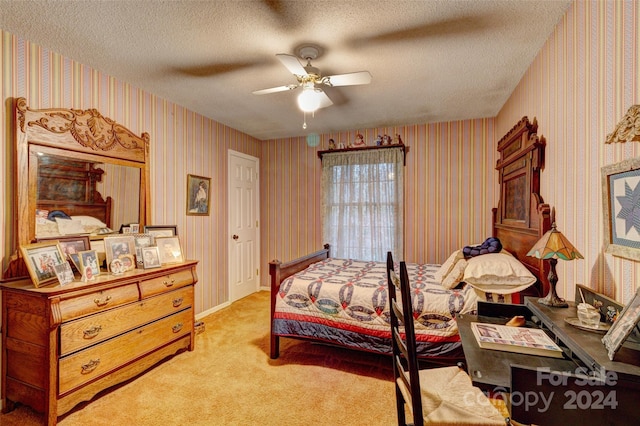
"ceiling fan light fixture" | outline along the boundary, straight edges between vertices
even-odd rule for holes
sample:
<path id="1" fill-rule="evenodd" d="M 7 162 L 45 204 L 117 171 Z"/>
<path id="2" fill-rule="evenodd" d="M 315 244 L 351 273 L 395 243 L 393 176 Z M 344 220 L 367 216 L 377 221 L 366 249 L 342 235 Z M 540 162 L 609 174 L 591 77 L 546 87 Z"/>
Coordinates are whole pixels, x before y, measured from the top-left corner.
<path id="1" fill-rule="evenodd" d="M 314 88 L 313 86 L 309 87 L 304 86 L 302 91 L 299 95 L 297 99 L 298 105 L 300 109 L 304 112 L 314 112 L 319 109 L 321 102 L 321 95 L 320 90 Z"/>

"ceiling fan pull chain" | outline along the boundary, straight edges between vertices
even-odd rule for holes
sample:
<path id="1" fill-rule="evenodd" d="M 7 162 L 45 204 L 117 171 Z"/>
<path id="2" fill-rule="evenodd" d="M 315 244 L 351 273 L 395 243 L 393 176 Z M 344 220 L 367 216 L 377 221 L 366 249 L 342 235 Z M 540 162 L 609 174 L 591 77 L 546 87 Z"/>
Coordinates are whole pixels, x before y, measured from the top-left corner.
<path id="1" fill-rule="evenodd" d="M 303 124 L 302 128 L 305 129 L 307 128 L 306 117 L 306 112 L 303 112 L 304 120 L 303 119 Z"/>

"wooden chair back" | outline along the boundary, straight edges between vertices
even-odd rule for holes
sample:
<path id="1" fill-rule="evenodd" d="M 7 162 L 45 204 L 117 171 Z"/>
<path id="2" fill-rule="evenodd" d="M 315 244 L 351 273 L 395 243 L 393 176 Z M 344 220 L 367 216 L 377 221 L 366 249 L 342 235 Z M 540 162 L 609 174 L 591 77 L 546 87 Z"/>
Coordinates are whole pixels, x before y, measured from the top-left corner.
<path id="1" fill-rule="evenodd" d="M 391 252 L 387 254 L 387 272 L 390 307 L 390 318 L 392 338 L 393 367 L 395 383 L 398 425 L 406 425 L 405 403 L 411 404 L 413 415 L 413 425 L 418 426 L 423 426 L 422 407 L 416 344 L 410 288 L 406 263 L 403 261 L 399 263 L 399 277 L 395 270 Z M 406 401 L 401 391 L 399 380 L 403 382 L 406 389 L 410 391 L 412 401 Z M 396 298 L 400 292 L 400 301 Z"/>

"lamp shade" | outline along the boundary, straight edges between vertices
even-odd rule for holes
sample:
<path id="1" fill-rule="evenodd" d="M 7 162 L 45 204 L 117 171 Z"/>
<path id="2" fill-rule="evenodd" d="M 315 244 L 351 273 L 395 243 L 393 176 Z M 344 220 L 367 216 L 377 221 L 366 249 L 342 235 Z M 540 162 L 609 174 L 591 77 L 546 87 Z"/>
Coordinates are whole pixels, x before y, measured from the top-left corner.
<path id="1" fill-rule="evenodd" d="M 305 112 L 315 112 L 320 107 L 321 99 L 321 95 L 319 90 L 317 90 L 312 86 L 304 86 L 302 91 L 297 99 L 298 105 L 301 110 Z"/>
<path id="2" fill-rule="evenodd" d="M 554 222 L 551 229 L 544 234 L 541 238 L 531 249 L 526 255 L 540 259 L 560 259 L 565 260 L 582 259 L 583 257 L 561 232 L 557 230 L 555 222 Z"/>

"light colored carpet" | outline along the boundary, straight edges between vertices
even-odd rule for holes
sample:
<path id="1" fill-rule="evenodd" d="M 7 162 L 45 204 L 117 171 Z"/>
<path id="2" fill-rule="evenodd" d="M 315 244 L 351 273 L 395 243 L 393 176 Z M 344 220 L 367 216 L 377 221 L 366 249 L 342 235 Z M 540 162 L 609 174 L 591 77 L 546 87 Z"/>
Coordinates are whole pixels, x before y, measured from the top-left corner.
<path id="1" fill-rule="evenodd" d="M 157 425 L 364 425 L 396 425 L 393 377 L 390 357 L 352 351 L 290 339 L 281 339 L 281 354 L 278 360 L 269 359 L 269 292 L 260 292 L 243 299 L 205 318 L 205 332 L 196 336 L 196 349 L 192 352 L 184 352 L 159 365 L 145 374 L 97 398 L 59 419 L 60 426 L 91 425 L 125 425 L 134 426 Z M 1 426 L 28 426 L 42 424 L 44 418 L 25 407 L 19 407 L 14 411 L 0 416 Z"/>

